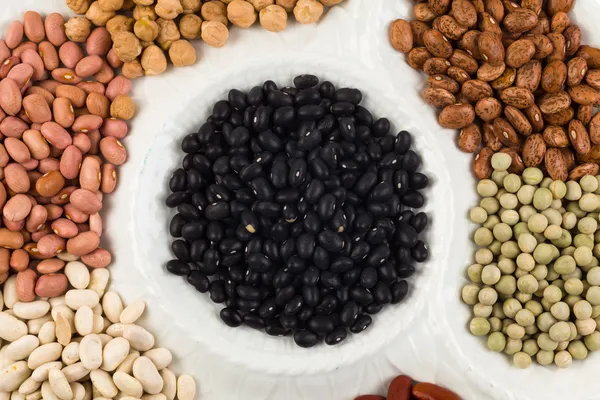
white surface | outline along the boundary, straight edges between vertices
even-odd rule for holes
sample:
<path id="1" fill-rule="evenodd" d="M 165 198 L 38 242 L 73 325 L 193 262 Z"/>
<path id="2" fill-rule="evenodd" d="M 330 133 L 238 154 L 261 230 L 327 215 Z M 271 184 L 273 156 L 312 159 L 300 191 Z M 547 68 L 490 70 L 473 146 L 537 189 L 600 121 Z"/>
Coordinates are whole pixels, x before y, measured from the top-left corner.
<path id="1" fill-rule="evenodd" d="M 522 372 L 512 368 L 505 357 L 486 351 L 482 342 L 470 336 L 465 328 L 470 311 L 459 302 L 459 292 L 472 251 L 468 238 L 471 230 L 465 214 L 476 199 L 470 169 L 471 157 L 457 152 L 454 143 L 456 132 L 439 129 L 433 110 L 420 99 L 424 78 L 407 66 L 402 56 L 389 48 L 386 29 L 391 19 L 409 16 L 409 0 L 347 0 L 343 6 L 332 9 L 318 26 L 292 26 L 283 34 L 272 34 L 257 28 L 244 31 L 235 28 L 225 49 L 212 49 L 199 43 L 200 61 L 195 67 L 169 71 L 167 75 L 136 80 L 134 96 L 139 110 L 129 137 L 124 141 L 129 151 L 129 162 L 119 170 L 119 191 L 110 198 L 105 245 L 114 250 L 113 285 L 128 302 L 141 297 L 148 303 L 146 323 L 157 336 L 159 344 L 174 351 L 176 372 L 189 371 L 198 381 L 199 397 L 206 400 L 352 400 L 357 394 L 384 393 L 392 377 L 404 372 L 417 379 L 446 385 L 468 400 L 598 399 L 600 383 L 595 377 L 600 361 L 597 355 L 565 372 L 537 367 Z M 180 156 L 176 152 L 178 138 L 196 129 L 208 112 L 207 105 L 225 96 L 230 87 L 248 88 L 269 77 L 287 86 L 295 73 L 314 72 L 339 84 L 353 84 L 364 91 L 367 105 L 379 116 L 388 116 L 396 128 L 412 131 L 425 162 L 425 170 L 435 183 L 428 194 L 427 208 L 434 222 L 429 241 L 433 257 L 412 280 L 411 298 L 399 306 L 387 309 L 375 318 L 373 327 L 336 348 L 322 346 L 305 351 L 291 345 L 290 339 L 276 339 L 244 329 L 226 330 L 218 323 L 217 308 L 178 277 L 168 276 L 162 268 L 168 257 L 167 217 L 161 205 L 166 193 L 166 181 Z M 0 27 L 30 8 L 42 12 L 67 11 L 63 0 L 1 0 Z M 600 29 L 593 20 L 600 7 L 594 0 L 579 1 L 575 12 L 589 42 L 593 30 L 596 38 L 591 44 L 600 44 Z"/>

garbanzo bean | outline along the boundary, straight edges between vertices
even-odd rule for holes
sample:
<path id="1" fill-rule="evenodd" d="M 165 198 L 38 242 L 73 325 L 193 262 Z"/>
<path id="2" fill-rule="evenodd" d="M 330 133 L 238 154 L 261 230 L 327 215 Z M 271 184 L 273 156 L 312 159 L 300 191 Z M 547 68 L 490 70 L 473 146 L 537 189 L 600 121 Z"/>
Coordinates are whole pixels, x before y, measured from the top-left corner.
<path id="1" fill-rule="evenodd" d="M 273 32 L 279 32 L 285 30 L 287 23 L 288 16 L 286 11 L 283 7 L 276 5 L 270 5 L 260 9 L 259 16 L 261 26 L 267 30 Z"/>
<path id="2" fill-rule="evenodd" d="M 296 19 L 299 23 L 304 24 L 308 24 L 317 22 L 321 17 L 323 13 L 324 9 L 322 4 L 315 0 L 299 0 L 294 8 L 293 12 Z"/>
<path id="3" fill-rule="evenodd" d="M 169 50 L 169 56 L 171 61 L 175 67 L 183 67 L 191 65 L 196 62 L 196 51 L 194 47 L 186 40 L 178 40 L 172 44 Z"/>
<path id="4" fill-rule="evenodd" d="M 193 40 L 197 39 L 201 37 L 202 19 L 198 16 L 194 14 L 188 14 L 183 16 L 180 20 L 179 25 L 179 29 L 182 37 L 189 40 Z"/>

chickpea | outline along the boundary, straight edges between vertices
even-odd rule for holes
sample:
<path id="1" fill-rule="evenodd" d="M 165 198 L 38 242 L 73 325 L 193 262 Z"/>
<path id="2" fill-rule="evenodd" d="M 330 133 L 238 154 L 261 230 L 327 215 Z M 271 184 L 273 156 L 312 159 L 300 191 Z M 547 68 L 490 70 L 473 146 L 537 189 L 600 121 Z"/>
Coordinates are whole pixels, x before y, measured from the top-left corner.
<path id="1" fill-rule="evenodd" d="M 124 0 L 121 10 L 128 11 L 132 11 L 135 7 L 136 5 L 134 1 L 132 0 Z"/>
<path id="2" fill-rule="evenodd" d="M 136 58 L 136 60 L 124 64 L 122 68 L 122 75 L 127 78 L 130 79 L 134 79 L 140 77 L 144 75 L 144 72 L 140 62 Z"/>
<path id="3" fill-rule="evenodd" d="M 220 1 L 226 4 L 228 4 L 232 2 L 234 0 L 222 0 Z"/>
<path id="4" fill-rule="evenodd" d="M 318 0 L 325 6 L 334 6 L 339 4 L 344 0 Z"/>
<path id="5" fill-rule="evenodd" d="M 159 31 L 158 24 L 154 21 L 153 21 L 148 18 L 142 18 L 137 21 L 134 26 L 134 32 L 137 37 L 143 41 L 154 41 L 158 35 Z"/>
<path id="6" fill-rule="evenodd" d="M 175 67 L 183 67 L 195 64 L 197 58 L 195 49 L 188 40 L 179 40 L 174 42 L 169 50 L 169 56 L 172 62 Z"/>
<path id="7" fill-rule="evenodd" d="M 194 40 L 200 38 L 201 35 L 202 19 L 198 16 L 194 14 L 187 14 L 182 17 L 179 23 L 179 29 L 181 34 L 185 39 Z"/>
<path id="8" fill-rule="evenodd" d="M 276 5 L 271 5 L 261 10 L 259 14 L 261 26 L 267 30 L 273 32 L 278 32 L 283 31 L 286 27 L 288 18 L 287 13 L 283 7 Z"/>
<path id="9" fill-rule="evenodd" d="M 179 30 L 176 23 L 172 20 L 169 20 L 160 18 L 156 21 L 159 27 L 159 31 L 158 35 L 156 39 L 157 44 L 165 51 L 169 49 L 172 43 L 180 39 L 181 37 Z"/>
<path id="10" fill-rule="evenodd" d="M 283 7 L 288 13 L 292 12 L 298 0 L 276 0 L 276 4 Z"/>
<path id="11" fill-rule="evenodd" d="M 322 4 L 315 0 L 299 0 L 294 8 L 293 12 L 297 21 L 302 24 L 306 24 L 315 23 L 319 20 L 323 13 L 324 8 Z"/>
<path id="12" fill-rule="evenodd" d="M 227 6 L 223 2 L 214 0 L 204 3 L 201 8 L 201 14 L 202 18 L 206 21 L 218 21 L 223 23 L 226 27 L 228 23 L 227 14 Z"/>
<path id="13" fill-rule="evenodd" d="M 87 18 L 83 17 L 71 17 L 65 25 L 65 33 L 68 39 L 74 42 L 82 43 L 86 41 L 89 36 L 91 32 L 91 22 Z"/>
<path id="14" fill-rule="evenodd" d="M 108 21 L 113 18 L 117 14 L 113 11 L 105 11 L 100 8 L 98 1 L 94 1 L 90 6 L 86 14 L 86 18 L 90 20 L 94 25 L 99 26 L 105 26 Z"/>
<path id="15" fill-rule="evenodd" d="M 153 45 L 145 49 L 142 55 L 141 64 L 144 71 L 146 75 L 151 76 L 160 74 L 166 70 L 167 66 L 167 60 L 164 52 L 159 46 Z M 112 105 L 111 110 L 112 112 Z"/>
<path id="16" fill-rule="evenodd" d="M 253 5 L 256 10 L 256 11 L 260 11 L 270 5 L 272 5 L 276 2 L 273 0 L 247 0 Z"/>
<path id="17" fill-rule="evenodd" d="M 129 32 L 117 32 L 113 37 L 113 48 L 117 56 L 121 61 L 125 62 L 129 62 L 134 60 L 142 53 L 142 48 L 139 40 L 133 33 Z"/>
<path id="18" fill-rule="evenodd" d="M 137 5 L 145 6 L 149 6 L 154 4 L 155 0 L 133 0 L 133 2 Z"/>
<path id="19" fill-rule="evenodd" d="M 243 28 L 247 28 L 251 26 L 256 20 L 256 12 L 253 6 L 249 3 L 243 0 L 233 0 L 227 7 L 227 16 L 230 22 L 239 27 Z"/>
<path id="20" fill-rule="evenodd" d="M 86 13 L 90 6 L 91 2 L 90 0 L 67 0 L 66 3 L 69 8 L 74 12 L 81 15 Z"/>
<path id="21" fill-rule="evenodd" d="M 166 19 L 172 20 L 176 18 L 180 14 L 183 12 L 183 8 L 181 4 L 180 0 L 158 0 L 155 7 L 155 11 L 159 17 Z"/>
<path id="22" fill-rule="evenodd" d="M 118 11 L 122 8 L 124 1 L 125 0 L 98 0 L 99 6 L 102 10 L 107 12 Z"/>
<path id="23" fill-rule="evenodd" d="M 133 29 L 134 20 L 123 15 L 117 15 L 111 19 L 107 22 L 106 27 L 109 32 L 111 36 L 118 32 L 126 31 L 127 32 L 131 32 Z"/>
<path id="24" fill-rule="evenodd" d="M 201 29 L 201 37 L 205 42 L 211 46 L 219 48 L 225 45 L 229 36 L 229 32 L 227 26 L 220 22 L 216 21 L 203 21 Z"/>
<path id="25" fill-rule="evenodd" d="M 181 0 L 181 2 L 183 9 L 183 14 L 193 14 L 199 12 L 201 9 L 201 0 Z"/>
<path id="26" fill-rule="evenodd" d="M 158 17 L 155 11 L 153 6 L 148 6 L 140 5 L 138 4 L 135 8 L 133 12 L 133 17 L 136 21 L 142 18 L 146 17 L 153 21 L 157 20 Z"/>
<path id="27" fill-rule="evenodd" d="M 111 104 L 110 109 L 110 113 L 112 118 L 114 118 L 126 120 L 130 120 L 135 114 L 135 105 L 131 97 L 126 95 L 120 95 L 115 98 Z"/>
<path id="28" fill-rule="evenodd" d="M 153 41 L 140 41 L 140 43 L 142 47 L 142 49 L 146 49 L 148 47 L 155 44 L 154 43 Z"/>

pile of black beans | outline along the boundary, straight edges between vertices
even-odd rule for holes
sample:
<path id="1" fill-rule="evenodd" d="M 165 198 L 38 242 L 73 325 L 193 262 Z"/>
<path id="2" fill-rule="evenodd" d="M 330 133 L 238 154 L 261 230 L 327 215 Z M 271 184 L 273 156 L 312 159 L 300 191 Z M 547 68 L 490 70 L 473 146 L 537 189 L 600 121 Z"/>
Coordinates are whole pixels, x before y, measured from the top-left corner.
<path id="1" fill-rule="evenodd" d="M 234 89 L 229 92 L 228 99 L 216 102 L 212 114 L 197 132 L 183 138 L 181 146 L 185 155 L 181 167 L 172 174 L 166 206 L 178 209 L 170 224 L 175 259 L 167 263 L 168 272 L 182 276 L 201 293 L 209 293 L 212 302 L 225 304 L 219 316 L 228 326 L 237 327 L 243 324 L 276 336 L 292 335 L 297 345 L 310 348 L 323 340 L 330 346 L 342 342 L 350 332 L 359 333 L 371 325 L 373 317 L 386 305 L 400 303 L 408 293 L 408 279 L 415 271 L 414 263 L 428 259 L 428 248 L 417 236 L 428 226 L 427 214 L 411 211 L 424 205 L 422 190 L 428 186 L 428 177 L 417 171 L 421 163 L 418 154 L 411 149 L 412 137 L 406 130 L 392 136 L 389 121 L 384 118 L 376 119 L 361 105 L 362 93 L 354 88 L 337 88 L 329 81 L 321 83 L 315 75 L 302 75 L 294 78 L 294 86 L 280 88 L 271 80 L 246 92 Z"/>

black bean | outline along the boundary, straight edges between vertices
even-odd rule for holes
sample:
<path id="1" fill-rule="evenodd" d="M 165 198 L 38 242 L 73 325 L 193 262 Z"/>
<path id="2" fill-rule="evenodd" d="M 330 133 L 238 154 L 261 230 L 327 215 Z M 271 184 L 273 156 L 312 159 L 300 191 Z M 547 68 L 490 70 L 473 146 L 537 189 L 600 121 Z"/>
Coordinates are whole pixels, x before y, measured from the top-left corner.
<path id="1" fill-rule="evenodd" d="M 307 132 L 299 138 L 298 143 L 298 149 L 304 151 L 312 150 L 318 147 L 322 139 L 322 135 L 319 129 L 314 129 Z"/>
<path id="2" fill-rule="evenodd" d="M 373 296 L 376 302 L 380 304 L 389 304 L 392 300 L 392 294 L 389 287 L 383 282 L 378 282 L 372 290 Z"/>
<path id="3" fill-rule="evenodd" d="M 170 235 L 176 238 L 183 236 L 182 235 L 182 230 L 187 221 L 181 214 L 176 214 L 172 219 L 170 223 L 169 229 Z"/>
<path id="4" fill-rule="evenodd" d="M 402 131 L 398 133 L 398 134 L 395 141 L 395 151 L 399 154 L 405 154 L 410 148 L 412 144 L 412 138 L 410 134 L 406 131 Z"/>
<path id="5" fill-rule="evenodd" d="M 429 251 L 427 247 L 424 243 L 423 241 L 419 240 L 411 250 L 411 254 L 415 261 L 419 262 L 423 262 L 427 260 L 429 256 Z"/>
<path id="6" fill-rule="evenodd" d="M 381 182 L 374 187 L 371 193 L 371 199 L 376 202 L 381 202 L 389 199 L 392 194 L 394 190 L 393 186 L 391 182 L 387 181 L 388 182 Z"/>
<path id="7" fill-rule="evenodd" d="M 349 102 L 337 102 L 332 105 L 331 110 L 332 114 L 338 117 L 348 117 L 352 116 L 355 111 L 355 105 Z"/>
<path id="8" fill-rule="evenodd" d="M 419 167 L 421 163 L 419 156 L 413 151 L 409 149 L 404 155 L 402 159 L 402 168 L 408 171 L 408 172 L 412 172 L 416 171 Z"/>
<path id="9" fill-rule="evenodd" d="M 176 207 L 188 199 L 189 196 L 187 192 L 183 191 L 177 191 L 179 192 L 174 192 L 167 196 L 165 203 L 168 207 L 172 208 Z"/>
<path id="10" fill-rule="evenodd" d="M 255 202 L 253 206 L 252 211 L 263 216 L 268 217 L 274 218 L 280 216 L 282 211 L 282 206 L 278 203 L 266 201 L 262 201 L 258 202 Z"/>
<path id="11" fill-rule="evenodd" d="M 367 289 L 363 287 L 357 286 L 350 289 L 350 297 L 360 305 L 367 305 L 374 301 L 373 296 L 371 292 Z"/>
<path id="12" fill-rule="evenodd" d="M 323 231 L 317 236 L 319 245 L 329 252 L 336 253 L 341 251 L 345 244 L 343 238 L 337 233 L 330 231 Z"/>
<path id="13" fill-rule="evenodd" d="M 424 204 L 424 197 L 419 191 L 409 190 L 400 197 L 402 204 L 408 207 L 415 208 L 421 208 Z"/>
<path id="14" fill-rule="evenodd" d="M 305 90 L 300 90 L 294 97 L 294 102 L 296 106 L 313 105 L 319 105 L 321 101 L 321 96 L 319 92 L 315 89 L 309 89 Z"/>
<path id="15" fill-rule="evenodd" d="M 236 109 L 240 110 L 244 110 L 248 105 L 247 97 L 245 93 L 241 91 L 236 89 L 232 89 L 228 94 L 228 100 L 231 105 Z"/>
<path id="16" fill-rule="evenodd" d="M 195 153 L 201 148 L 201 144 L 198 139 L 196 134 L 189 134 L 182 140 L 181 147 L 184 153 Z"/>
<path id="17" fill-rule="evenodd" d="M 401 302 L 406 296 L 408 292 L 408 282 L 405 280 L 400 280 L 392 285 L 391 287 L 392 297 L 392 304 L 397 304 Z"/>
<path id="18" fill-rule="evenodd" d="M 426 188 L 429 184 L 429 180 L 427 176 L 423 174 L 418 172 L 414 172 L 410 177 L 409 184 L 410 184 L 410 188 L 416 190 L 420 190 Z"/>
<path id="19" fill-rule="evenodd" d="M 335 327 L 335 324 L 332 318 L 328 316 L 314 316 L 309 320 L 308 324 L 308 328 L 313 332 L 321 336 L 328 334 L 334 331 Z"/>
<path id="20" fill-rule="evenodd" d="M 295 330 L 298 326 L 298 318 L 294 315 L 281 315 L 279 318 L 280 323 L 283 328 L 287 330 Z"/>
<path id="21" fill-rule="evenodd" d="M 315 346 L 318 342 L 319 338 L 315 333 L 305 330 L 301 330 L 294 333 L 294 340 L 297 345 L 304 348 L 309 348 Z"/>
<path id="22" fill-rule="evenodd" d="M 390 129 L 390 123 L 388 119 L 386 118 L 381 118 L 376 121 L 373 124 L 371 129 L 373 136 L 378 137 L 383 137 L 387 135 Z"/>
<path id="23" fill-rule="evenodd" d="M 340 321 L 343 326 L 349 327 L 353 325 L 357 318 L 359 313 L 359 308 L 358 304 L 354 301 L 350 301 L 345 304 L 340 313 Z"/>
<path id="24" fill-rule="evenodd" d="M 344 273 L 350 270 L 354 267 L 354 263 L 353 260 L 347 257 L 339 257 L 332 263 L 330 268 L 332 272 L 337 274 Z"/>
<path id="25" fill-rule="evenodd" d="M 191 258 L 189 252 L 189 243 L 183 240 L 177 240 L 172 243 L 171 248 L 174 254 L 179 260 L 186 261 L 191 261 Z"/>
<path id="26" fill-rule="evenodd" d="M 213 108 L 213 113 L 212 115 L 214 119 L 218 121 L 222 121 L 226 120 L 229 116 L 232 110 L 231 105 L 228 101 L 223 100 L 216 102 Z"/>
<path id="27" fill-rule="evenodd" d="M 253 313 L 249 313 L 243 316 L 243 323 L 251 328 L 260 330 L 264 329 L 266 324 L 264 319 L 257 315 Z"/>
<path id="28" fill-rule="evenodd" d="M 336 210 L 336 198 L 331 194 L 324 194 L 319 200 L 317 207 L 317 211 L 320 218 L 324 221 L 330 220 L 333 216 Z"/>
<path id="29" fill-rule="evenodd" d="M 326 295 L 321 302 L 315 309 L 315 312 L 319 315 L 329 315 L 336 309 L 338 305 L 338 301 L 336 297 L 332 295 Z"/>
<path id="30" fill-rule="evenodd" d="M 301 158 L 294 158 L 290 165 L 289 178 L 289 184 L 293 187 L 297 187 L 301 185 L 305 181 L 307 173 L 307 164 L 305 160 Z"/>
<path id="31" fill-rule="evenodd" d="M 209 286 L 209 292 L 211 300 L 215 303 L 222 303 L 226 301 L 227 297 L 225 293 L 225 289 L 224 284 L 222 281 L 212 281 Z"/>
<path id="32" fill-rule="evenodd" d="M 351 333 L 359 333 L 365 330 L 371 325 L 372 321 L 372 319 L 369 315 L 363 314 L 358 317 L 355 322 L 350 328 Z"/>
<path id="33" fill-rule="evenodd" d="M 255 132 L 262 132 L 267 129 L 268 129 L 271 118 L 271 115 L 273 111 L 272 107 L 266 106 L 259 106 L 255 111 L 254 116 L 253 123 L 252 127 Z"/>
<path id="34" fill-rule="evenodd" d="M 360 283 L 364 288 L 369 289 L 373 288 L 377 283 L 378 279 L 378 275 L 377 270 L 373 267 L 368 267 L 363 269 L 360 275 Z"/>
<path id="35" fill-rule="evenodd" d="M 172 175 L 169 182 L 169 187 L 172 192 L 182 191 L 186 189 L 187 177 L 186 171 L 181 168 L 175 171 Z"/>
<path id="36" fill-rule="evenodd" d="M 185 224 L 181 229 L 181 235 L 184 239 L 192 241 L 196 239 L 200 239 L 204 234 L 204 223 L 201 221 L 192 221 Z"/>
<path id="37" fill-rule="evenodd" d="M 190 271 L 190 267 L 188 263 L 184 261 L 178 260 L 170 260 L 166 265 L 167 271 L 175 275 L 182 276 L 187 275 Z"/>
<path id="38" fill-rule="evenodd" d="M 295 87 L 302 90 L 302 89 L 306 89 L 314 87 L 318 85 L 319 81 L 318 77 L 314 75 L 306 74 L 302 75 L 299 75 L 294 78 L 294 83 Z"/>
<path id="39" fill-rule="evenodd" d="M 382 310 L 384 305 L 376 302 L 374 302 L 364 307 L 363 310 L 368 314 L 373 315 L 378 313 Z"/>
<path id="40" fill-rule="evenodd" d="M 278 306 L 283 307 L 293 298 L 296 293 L 295 287 L 291 286 L 287 286 L 277 291 L 276 292 L 275 298 L 275 302 Z"/>
<path id="41" fill-rule="evenodd" d="M 355 105 L 357 105 L 361 102 L 362 98 L 362 94 L 359 89 L 349 88 L 344 88 L 336 91 L 334 96 L 334 100 L 338 102 L 349 102 Z M 323 96 L 326 97 L 328 96 Z"/>
<path id="42" fill-rule="evenodd" d="M 328 345 L 336 345 L 340 343 L 345 340 L 347 336 L 347 332 L 346 329 L 342 328 L 337 328 L 326 336 L 325 339 L 325 343 Z"/>
<path id="43" fill-rule="evenodd" d="M 206 293 L 209 288 L 210 282 L 207 276 L 199 271 L 194 270 L 189 273 L 187 277 L 187 280 L 195 289 L 201 293 Z"/>
<path id="44" fill-rule="evenodd" d="M 415 272 L 415 268 L 413 265 L 406 263 L 401 263 L 397 265 L 396 264 L 396 268 L 397 274 L 400 279 L 404 279 L 408 278 L 414 274 Z"/>
<path id="45" fill-rule="evenodd" d="M 263 88 L 259 86 L 257 86 L 252 88 L 249 92 L 247 96 L 247 100 L 249 104 L 254 106 L 258 105 L 262 102 L 264 94 L 263 93 Z"/>
<path id="46" fill-rule="evenodd" d="M 253 271 L 260 272 L 264 272 L 268 271 L 272 264 L 270 260 L 264 255 L 259 253 L 252 253 L 248 255 L 247 261 L 249 269 Z"/>
<path id="47" fill-rule="evenodd" d="M 216 127 L 213 123 L 207 122 L 202 125 L 197 134 L 197 140 L 198 140 L 200 144 L 204 145 L 208 144 L 213 136 L 216 132 Z"/>

